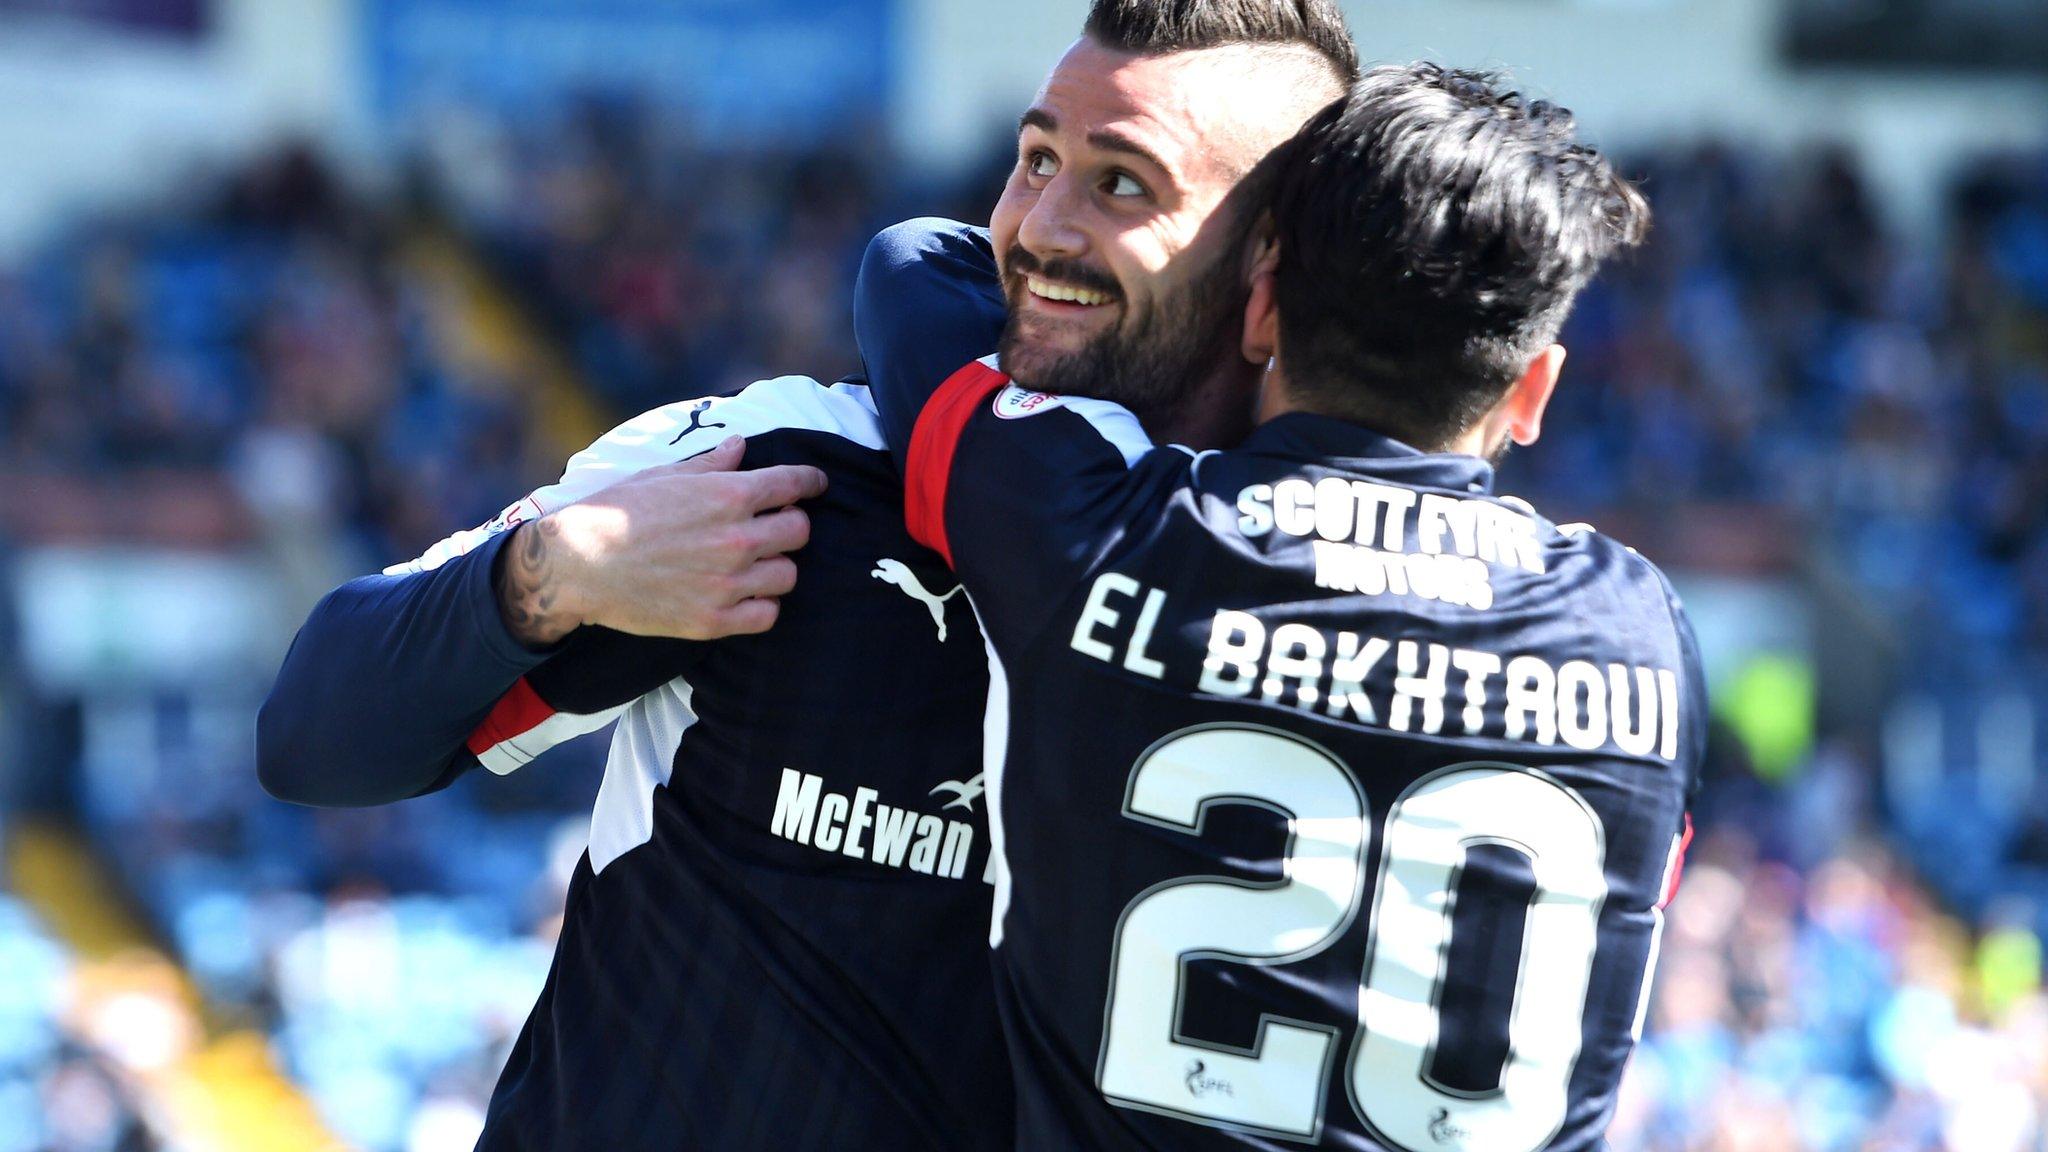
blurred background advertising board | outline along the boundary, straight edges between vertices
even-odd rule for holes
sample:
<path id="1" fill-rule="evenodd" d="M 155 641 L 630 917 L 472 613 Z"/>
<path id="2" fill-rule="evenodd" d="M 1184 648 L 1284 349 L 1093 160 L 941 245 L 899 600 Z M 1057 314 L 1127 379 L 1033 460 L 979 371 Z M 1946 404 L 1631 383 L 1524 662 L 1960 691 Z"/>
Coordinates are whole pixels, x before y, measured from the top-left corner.
<path id="1" fill-rule="evenodd" d="M 366 52 L 376 109 L 387 123 L 398 123 L 439 102 L 485 103 L 502 114 L 531 114 L 551 109 L 564 91 L 602 92 L 651 102 L 686 116 L 691 128 L 722 139 L 776 137 L 796 145 L 878 116 L 877 100 L 891 68 L 891 0 L 585 0 L 572 4 L 541 0 L 365 0 Z"/>
<path id="2" fill-rule="evenodd" d="M 2030 0 L 1799 0 L 1790 7 L 1789 46 L 1794 58 L 1807 63 L 1929 69 L 2009 69 L 2048 72 L 2048 10 Z"/>
<path id="3" fill-rule="evenodd" d="M 206 30 L 209 6 L 208 0 L 0 0 L 0 18 L 22 17 L 73 23 L 86 26 L 99 25 L 114 30 L 166 35 L 183 38 L 196 38 Z"/>

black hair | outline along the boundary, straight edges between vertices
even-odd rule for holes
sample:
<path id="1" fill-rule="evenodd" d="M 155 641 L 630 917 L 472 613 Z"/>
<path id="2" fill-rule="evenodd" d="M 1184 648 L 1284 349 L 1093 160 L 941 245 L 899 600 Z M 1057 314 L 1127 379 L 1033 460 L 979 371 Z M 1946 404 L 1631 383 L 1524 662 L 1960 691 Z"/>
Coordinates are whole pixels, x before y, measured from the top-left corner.
<path id="1" fill-rule="evenodd" d="M 1142 56 L 1241 45 L 1295 46 L 1310 49 L 1327 61 L 1341 84 L 1349 86 L 1360 77 L 1358 53 L 1346 20 L 1335 0 L 1094 0 L 1083 32 L 1106 46 Z"/>
<path id="2" fill-rule="evenodd" d="M 1578 141 L 1570 111 L 1505 89 L 1501 76 L 1421 64 L 1373 68 L 1344 98 L 1323 110 L 1271 158 L 1271 211 L 1279 250 L 1275 278 L 1282 355 L 1291 392 L 1303 407 L 1360 422 L 1424 450 L 1441 450 L 1481 418 L 1557 336 L 1577 295 L 1609 255 L 1642 241 L 1651 215 L 1642 194 L 1595 149 Z"/>

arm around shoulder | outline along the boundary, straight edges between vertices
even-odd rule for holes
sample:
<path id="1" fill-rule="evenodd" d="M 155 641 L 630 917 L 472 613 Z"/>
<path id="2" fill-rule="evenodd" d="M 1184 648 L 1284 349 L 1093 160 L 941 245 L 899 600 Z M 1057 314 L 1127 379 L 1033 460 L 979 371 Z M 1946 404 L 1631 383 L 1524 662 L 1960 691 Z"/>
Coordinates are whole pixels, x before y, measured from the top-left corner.
<path id="1" fill-rule="evenodd" d="M 996 258 L 985 230 L 941 218 L 918 218 L 895 225 L 874 236 L 865 252 L 855 290 L 854 313 L 856 337 L 865 370 L 892 451 L 902 463 L 918 413 L 937 388 L 964 365 L 995 352 L 1007 315 Z"/>
<path id="2" fill-rule="evenodd" d="M 745 449 L 739 439 L 686 418 L 705 401 L 668 406 L 630 421 L 573 458 L 561 481 L 525 497 L 488 525 L 451 536 L 417 561 L 350 582 L 323 599 L 300 629 L 257 720 L 258 772 L 265 789 L 280 799 L 322 806 L 364 806 L 404 799 L 446 785 L 467 765 L 466 741 L 519 679 L 554 654 L 548 645 L 587 623 L 647 636 L 705 639 L 768 629 L 797 574 L 787 555 L 807 541 L 808 520 L 793 504 L 823 492 L 827 478 L 816 468 L 786 465 L 735 473 Z M 730 423 L 766 426 L 773 407 L 741 396 Z"/>

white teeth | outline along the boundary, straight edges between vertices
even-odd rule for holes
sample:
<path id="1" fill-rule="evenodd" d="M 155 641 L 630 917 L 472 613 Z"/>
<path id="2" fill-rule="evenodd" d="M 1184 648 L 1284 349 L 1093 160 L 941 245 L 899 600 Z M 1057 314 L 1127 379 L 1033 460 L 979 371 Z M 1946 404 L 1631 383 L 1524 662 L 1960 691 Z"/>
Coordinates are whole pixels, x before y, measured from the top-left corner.
<path id="1" fill-rule="evenodd" d="M 1112 299 L 1108 294 L 1050 282 L 1027 276 L 1027 287 L 1032 294 L 1050 300 L 1075 303 L 1087 306 L 1106 304 Z"/>

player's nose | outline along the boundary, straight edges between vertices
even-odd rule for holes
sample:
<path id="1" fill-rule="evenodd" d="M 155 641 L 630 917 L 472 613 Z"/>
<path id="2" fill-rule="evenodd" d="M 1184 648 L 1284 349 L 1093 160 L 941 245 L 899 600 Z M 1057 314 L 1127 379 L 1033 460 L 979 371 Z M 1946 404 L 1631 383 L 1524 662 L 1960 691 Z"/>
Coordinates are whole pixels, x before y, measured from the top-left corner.
<path id="1" fill-rule="evenodd" d="M 1088 245 L 1083 214 L 1086 210 L 1086 201 L 1076 183 L 1061 177 L 1054 177 L 1034 198 L 1018 226 L 1017 241 L 1025 250 L 1042 260 L 1057 257 L 1076 257 L 1086 251 Z"/>

